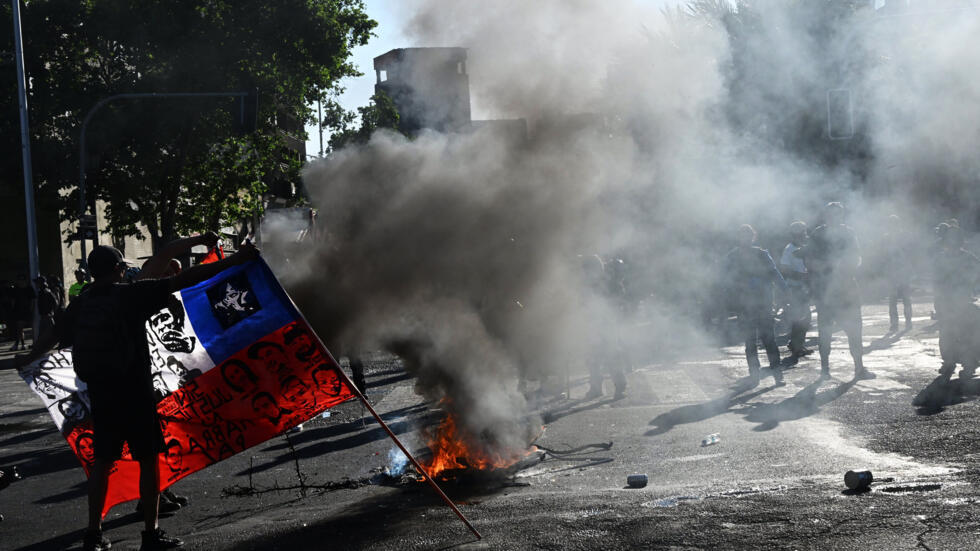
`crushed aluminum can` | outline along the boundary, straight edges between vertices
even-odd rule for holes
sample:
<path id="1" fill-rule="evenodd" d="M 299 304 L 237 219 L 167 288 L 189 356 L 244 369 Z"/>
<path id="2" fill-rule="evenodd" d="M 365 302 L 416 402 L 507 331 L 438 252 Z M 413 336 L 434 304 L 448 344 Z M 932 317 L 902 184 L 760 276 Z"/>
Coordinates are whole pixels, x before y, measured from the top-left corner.
<path id="1" fill-rule="evenodd" d="M 851 490 L 859 490 L 867 488 L 873 481 L 873 476 L 871 471 L 846 471 L 844 478 L 845 486 Z"/>
<path id="2" fill-rule="evenodd" d="M 629 487 L 636 488 L 642 488 L 646 486 L 648 482 L 648 476 L 645 474 L 633 474 L 627 476 L 627 483 Z"/>

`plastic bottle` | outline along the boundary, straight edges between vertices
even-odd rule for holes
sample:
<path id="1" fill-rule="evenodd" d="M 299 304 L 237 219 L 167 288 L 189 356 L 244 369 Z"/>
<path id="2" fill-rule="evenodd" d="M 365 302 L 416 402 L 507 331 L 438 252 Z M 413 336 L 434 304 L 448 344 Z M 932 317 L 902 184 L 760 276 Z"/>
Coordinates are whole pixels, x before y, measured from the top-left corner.
<path id="1" fill-rule="evenodd" d="M 716 433 L 713 433 L 708 435 L 702 439 L 701 446 L 704 447 L 714 445 L 720 442 L 720 435 Z"/>

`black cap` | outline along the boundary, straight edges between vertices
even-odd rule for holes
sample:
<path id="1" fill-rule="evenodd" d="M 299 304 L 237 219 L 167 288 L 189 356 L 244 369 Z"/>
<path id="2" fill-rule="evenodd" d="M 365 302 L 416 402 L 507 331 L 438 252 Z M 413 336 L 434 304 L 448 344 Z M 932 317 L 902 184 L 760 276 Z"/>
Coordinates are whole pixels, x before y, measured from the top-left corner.
<path id="1" fill-rule="evenodd" d="M 117 269 L 119 265 L 128 263 L 119 250 L 113 247 L 101 245 L 95 247 L 90 253 L 87 260 L 88 266 L 91 273 L 95 278 L 100 278 L 110 274 Z"/>

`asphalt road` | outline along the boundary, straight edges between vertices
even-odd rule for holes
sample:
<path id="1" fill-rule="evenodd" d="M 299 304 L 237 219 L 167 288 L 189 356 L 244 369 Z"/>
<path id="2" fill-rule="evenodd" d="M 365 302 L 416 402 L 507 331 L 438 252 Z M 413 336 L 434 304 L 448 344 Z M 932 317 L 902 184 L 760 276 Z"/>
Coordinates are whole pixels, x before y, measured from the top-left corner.
<path id="1" fill-rule="evenodd" d="M 478 542 L 423 483 L 367 483 L 387 462 L 393 445 L 353 402 L 334 409 L 330 418 L 309 422 L 302 433 L 273 440 L 179 482 L 174 489 L 192 499 L 190 505 L 160 524 L 186 540 L 188 549 L 694 549 L 699 548 L 980 549 L 977 494 L 980 430 L 977 420 L 980 381 L 938 381 L 938 337 L 927 315 L 917 316 L 913 330 L 886 339 L 887 313 L 883 304 L 864 307 L 866 364 L 879 377 L 855 382 L 843 334 L 836 335 L 831 380 L 819 380 L 819 362 L 814 356 L 786 372 L 786 386 L 774 386 L 770 377 L 754 387 L 743 384 L 746 368 L 738 345 L 686 361 L 638 366 L 630 375 L 627 399 L 582 401 L 587 386 L 583 377 L 573 378 L 569 400 L 553 395 L 542 403 L 547 428 L 537 444 L 550 451 L 509 478 L 446 483 L 445 489 L 485 538 Z M 84 474 L 38 402 L 14 373 L 0 371 L 0 466 L 17 465 L 25 478 L 0 491 L 0 549 L 78 549 L 85 517 Z M 421 446 L 415 429 L 439 417 L 413 393 L 413 383 L 392 359 L 379 356 L 368 362 L 369 399 L 413 449 Z M 105 525 L 116 549 L 138 548 L 140 523 L 130 503 L 112 510 Z M 848 469 L 873 470 L 876 481 L 868 493 L 844 493 L 843 475 Z M 638 490 L 626 487 L 627 475 L 646 472 L 650 484 Z M 717 432 L 719 443 L 701 447 L 703 436 Z M 927 314 L 931 305 L 917 302 L 916 311 Z"/>

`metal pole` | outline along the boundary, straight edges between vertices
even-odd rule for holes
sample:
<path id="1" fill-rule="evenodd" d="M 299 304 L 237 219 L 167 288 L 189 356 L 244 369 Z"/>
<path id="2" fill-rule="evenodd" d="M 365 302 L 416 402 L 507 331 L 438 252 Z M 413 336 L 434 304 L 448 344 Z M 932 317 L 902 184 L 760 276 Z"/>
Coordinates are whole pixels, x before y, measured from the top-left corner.
<path id="1" fill-rule="evenodd" d="M 30 145 L 29 124 L 26 88 L 26 83 L 19 0 L 12 0 L 14 34 L 20 119 L 22 148 L 22 158 L 24 182 L 29 264 L 29 284 L 33 285 L 33 281 L 39 274 L 38 247 L 36 225 L 36 216 Z M 39 316 L 35 305 L 32 325 L 34 341 L 38 339 Z"/>
<path id="2" fill-rule="evenodd" d="M 93 114 L 104 102 L 100 102 L 90 110 L 83 122 L 80 135 L 79 158 L 79 203 L 78 214 L 79 238 L 81 250 L 80 266 L 87 269 L 87 261 L 86 240 L 82 231 L 82 220 L 87 209 L 85 193 L 86 189 L 85 181 L 86 173 L 86 151 L 85 142 L 87 125 Z M 98 231 L 96 226 L 96 235 L 94 239 L 97 240 Z"/>
<path id="3" fill-rule="evenodd" d="M 321 92 L 318 88 L 318 119 L 319 141 L 319 157 L 324 157 L 323 136 L 322 117 L 321 100 L 320 96 Z"/>

